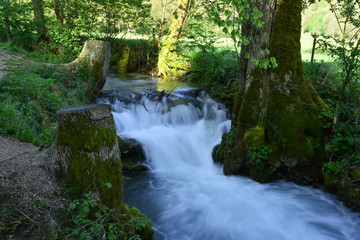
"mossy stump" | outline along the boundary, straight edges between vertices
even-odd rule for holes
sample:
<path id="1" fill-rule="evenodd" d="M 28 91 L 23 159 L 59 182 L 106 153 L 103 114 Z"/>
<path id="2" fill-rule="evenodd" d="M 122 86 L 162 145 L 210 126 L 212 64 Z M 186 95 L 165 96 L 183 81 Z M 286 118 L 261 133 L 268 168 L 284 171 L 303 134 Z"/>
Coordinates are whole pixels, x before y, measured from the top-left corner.
<path id="1" fill-rule="evenodd" d="M 88 67 L 90 74 L 94 79 L 91 85 L 91 89 L 93 97 L 96 98 L 105 84 L 107 75 L 109 69 L 111 56 L 111 46 L 110 42 L 99 40 L 87 40 L 84 44 L 82 50 L 77 59 L 67 65 L 70 69 L 75 67 L 79 65 L 84 65 Z"/>
<path id="2" fill-rule="evenodd" d="M 60 110 L 57 114 L 58 122 L 58 130 L 56 142 L 56 155 L 57 171 L 54 172 L 59 177 L 65 178 L 68 186 L 72 189 L 75 195 L 80 195 L 88 191 L 98 191 L 104 205 L 114 209 L 121 209 L 123 202 L 122 171 L 122 167 L 115 126 L 109 105 L 102 104 L 100 105 L 90 105 L 68 108 Z M 107 187 L 107 183 L 111 183 L 111 188 Z"/>

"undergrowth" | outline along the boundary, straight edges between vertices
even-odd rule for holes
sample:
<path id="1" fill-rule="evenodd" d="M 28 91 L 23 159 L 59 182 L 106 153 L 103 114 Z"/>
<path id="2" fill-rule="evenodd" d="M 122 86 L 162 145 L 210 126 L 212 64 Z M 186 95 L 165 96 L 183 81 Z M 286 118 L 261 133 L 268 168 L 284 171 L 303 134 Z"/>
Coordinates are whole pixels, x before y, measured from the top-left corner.
<path id="1" fill-rule="evenodd" d="M 360 134 L 359 115 L 360 84 L 356 78 L 346 87 L 340 103 L 339 101 L 338 94 L 343 84 L 345 74 L 339 62 L 318 62 L 310 63 L 304 62 L 304 68 L 309 79 L 315 87 L 321 97 L 325 102 L 329 108 L 322 111 L 320 117 L 324 123 L 323 128 L 329 135 L 329 140 L 326 146 L 326 152 L 330 160 L 323 165 L 323 174 L 326 176 L 330 174 L 337 175 L 343 179 L 354 177 L 348 176 L 352 169 L 360 167 Z M 336 106 L 339 110 L 338 119 L 338 124 L 336 133 L 331 133 L 331 128 L 333 124 L 333 119 Z"/>
<path id="2" fill-rule="evenodd" d="M 62 108 L 83 104 L 87 101 L 86 92 L 89 76 L 84 67 L 80 67 L 78 73 L 72 75 L 64 72 L 59 66 L 46 66 L 36 61 L 22 60 L 8 60 L 7 64 L 12 65 L 11 72 L 3 77 L 0 81 L 0 134 L 12 136 L 22 141 L 33 143 L 38 146 L 48 147 L 52 144 L 54 135 L 56 131 L 56 112 Z"/>

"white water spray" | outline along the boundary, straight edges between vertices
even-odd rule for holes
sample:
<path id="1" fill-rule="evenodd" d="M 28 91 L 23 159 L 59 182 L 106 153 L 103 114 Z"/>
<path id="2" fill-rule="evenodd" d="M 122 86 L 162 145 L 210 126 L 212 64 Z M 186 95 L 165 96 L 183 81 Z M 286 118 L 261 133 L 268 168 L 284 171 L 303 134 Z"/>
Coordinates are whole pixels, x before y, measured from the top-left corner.
<path id="1" fill-rule="evenodd" d="M 150 170 L 148 174 L 134 175 L 125 190 L 125 201 L 137 207 L 150 217 L 156 230 L 155 239 L 180 240 L 184 239 L 199 240 L 283 240 L 324 240 L 330 239 L 339 240 L 360 239 L 360 215 L 347 209 L 333 196 L 315 188 L 300 186 L 292 183 L 280 182 L 269 184 L 260 184 L 244 177 L 236 176 L 228 177 L 223 175 L 221 166 L 213 163 L 211 155 L 213 147 L 220 143 L 222 134 L 230 129 L 230 122 L 226 117 L 225 111 L 214 101 L 205 97 L 199 97 L 191 100 L 181 92 L 177 92 L 177 98 L 164 98 L 160 101 L 153 101 L 144 96 L 139 100 L 126 103 L 115 101 L 112 105 L 118 134 L 122 137 L 135 139 L 142 144 Z"/>

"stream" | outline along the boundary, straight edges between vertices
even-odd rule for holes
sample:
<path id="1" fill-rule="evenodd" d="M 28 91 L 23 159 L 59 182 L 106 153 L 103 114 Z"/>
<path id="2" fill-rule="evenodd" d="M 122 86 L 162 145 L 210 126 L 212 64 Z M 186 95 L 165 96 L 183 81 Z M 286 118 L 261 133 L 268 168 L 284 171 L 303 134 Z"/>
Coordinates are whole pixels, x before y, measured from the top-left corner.
<path id="1" fill-rule="evenodd" d="M 119 76 L 114 74 L 109 76 L 103 91 L 104 95 L 103 100 L 112 106 L 117 132 L 120 137 L 136 139 L 142 146 L 146 156 L 146 164 L 150 170 L 144 173 L 133 173 L 128 175 L 129 180 L 124 182 L 124 202 L 139 209 L 152 220 L 155 231 L 154 239 L 163 240 L 298 240 L 353 240 L 360 239 L 360 214 L 350 210 L 337 200 L 335 196 L 317 188 L 297 185 L 293 183 L 283 181 L 267 184 L 261 184 L 241 176 L 224 176 L 221 165 L 214 163 L 211 156 L 213 147 L 220 143 L 222 134 L 230 130 L 231 123 L 228 117 L 229 113 L 223 105 L 209 98 L 207 94 L 189 85 L 170 82 L 160 82 L 155 78 L 139 75 L 125 75 Z M 174 90 L 168 97 L 155 91 Z"/>

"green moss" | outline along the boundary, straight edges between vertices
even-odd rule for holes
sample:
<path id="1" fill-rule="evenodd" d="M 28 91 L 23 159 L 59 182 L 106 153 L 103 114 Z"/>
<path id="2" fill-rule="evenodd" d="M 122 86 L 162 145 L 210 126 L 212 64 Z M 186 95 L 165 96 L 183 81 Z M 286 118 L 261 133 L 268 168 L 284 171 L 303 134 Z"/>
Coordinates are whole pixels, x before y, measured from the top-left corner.
<path id="1" fill-rule="evenodd" d="M 68 172 L 68 186 L 73 189 L 75 195 L 81 195 L 85 190 L 99 191 L 104 204 L 111 208 L 117 209 L 121 207 L 123 191 L 122 186 L 122 178 L 121 174 L 122 168 L 121 161 L 115 156 L 105 161 L 102 160 L 101 150 L 117 145 L 116 134 L 112 128 L 98 126 L 96 123 L 88 123 L 88 115 L 80 119 L 76 118 L 76 125 L 69 120 L 63 123 L 59 129 L 57 137 L 57 145 L 66 147 L 69 146 L 72 156 L 71 163 Z M 111 183 L 112 187 L 111 190 L 105 186 L 105 183 Z M 111 117 L 110 124 L 114 122 Z"/>
<path id="2" fill-rule="evenodd" d="M 360 211 L 360 189 L 358 185 L 353 183 L 347 182 L 349 181 L 344 181 L 339 184 L 338 187 L 337 197 L 345 203 L 343 204 L 357 211 Z"/>
<path id="3" fill-rule="evenodd" d="M 121 53 L 119 58 L 116 63 L 117 67 L 117 71 L 120 73 L 131 73 L 135 71 L 137 66 L 137 58 L 136 53 L 132 48 L 131 50 L 130 46 L 125 44 L 121 46 Z"/>
<path id="4" fill-rule="evenodd" d="M 337 175 L 332 173 L 328 173 L 330 174 L 326 174 L 324 180 L 324 185 L 325 187 L 328 191 L 333 193 L 336 192 L 338 183 L 339 183 L 339 180 Z"/>
<path id="5" fill-rule="evenodd" d="M 154 232 L 151 221 L 137 209 L 133 207 L 131 207 L 126 204 L 125 203 L 122 211 L 125 213 L 129 223 L 128 227 L 136 225 L 138 227 L 134 229 L 136 234 L 140 235 L 141 239 L 145 240 L 149 240 L 153 239 Z"/>
<path id="6" fill-rule="evenodd" d="M 265 167 L 251 168 L 250 171 L 250 177 L 254 180 L 263 183 L 272 182 L 278 180 L 279 180 L 283 177 L 272 170 L 269 166 L 263 166 Z"/>
<path id="7" fill-rule="evenodd" d="M 248 166 L 251 176 L 265 182 L 267 177 L 272 180 L 274 175 L 283 175 L 289 172 L 298 180 L 302 175 L 305 180 L 318 178 L 321 172 L 322 161 L 325 157 L 322 140 L 322 123 L 319 117 L 319 104 L 313 100 L 319 95 L 314 92 L 306 79 L 302 65 L 300 48 L 301 16 L 302 0 L 292 0 L 290 1 L 281 1 L 277 8 L 277 14 L 274 21 L 273 32 L 271 42 L 270 56 L 275 58 L 278 64 L 277 69 L 262 69 L 254 67 L 251 71 L 251 75 L 247 77 L 244 85 L 249 87 L 236 94 L 234 105 L 234 112 L 237 117 L 236 121 L 240 129 L 236 141 L 240 143 L 237 149 L 227 150 L 232 151 L 228 153 L 224 147 L 224 170 L 233 173 L 245 171 Z M 247 150 L 245 144 L 249 146 L 268 145 L 272 151 L 267 162 L 261 170 L 255 169 L 249 164 L 240 164 Z M 264 78 L 269 78 L 269 86 L 263 86 Z M 305 168 L 315 168 L 317 171 L 306 171 Z M 307 177 L 307 172 L 312 175 Z M 267 106 L 263 106 L 266 100 Z M 256 171 L 260 171 L 258 175 Z"/>
<path id="8" fill-rule="evenodd" d="M 247 129 L 244 135 L 244 140 L 247 147 L 259 147 L 263 145 L 264 145 L 265 139 L 265 131 L 263 126 L 262 125 L 258 125 L 254 128 L 251 128 Z"/>
<path id="9" fill-rule="evenodd" d="M 186 16 L 188 13 L 187 5 L 190 0 L 181 0 L 175 13 L 177 17 L 174 17 L 170 26 L 169 31 L 163 43 L 159 53 L 158 65 L 159 73 L 163 75 L 165 79 L 171 77 L 179 77 L 183 72 L 184 74 L 184 69 L 188 68 L 187 63 L 179 58 L 178 52 L 177 45 Z"/>

